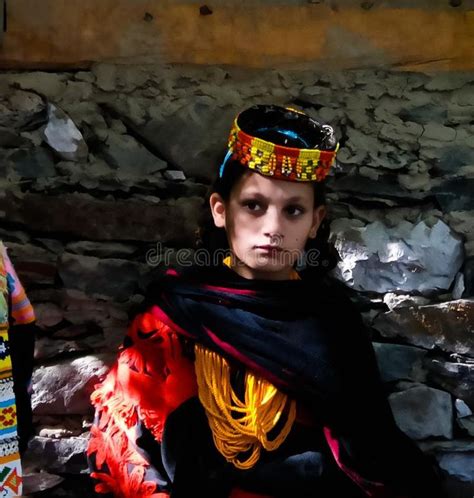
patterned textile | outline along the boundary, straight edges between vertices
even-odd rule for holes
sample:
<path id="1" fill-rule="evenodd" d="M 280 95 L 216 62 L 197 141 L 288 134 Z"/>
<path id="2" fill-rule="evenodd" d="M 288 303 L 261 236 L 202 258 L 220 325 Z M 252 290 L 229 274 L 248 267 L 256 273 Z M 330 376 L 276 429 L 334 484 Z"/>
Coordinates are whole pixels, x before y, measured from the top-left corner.
<path id="1" fill-rule="evenodd" d="M 11 305 L 11 316 L 15 325 L 28 324 L 35 321 L 35 317 L 33 308 L 29 300 L 13 266 L 3 245 L 2 245 L 0 249 L 2 253 L 5 267 L 7 274 L 7 282 Z"/>
<path id="2" fill-rule="evenodd" d="M 3 246 L 0 241 L 0 497 L 14 497 L 22 494 L 22 474 L 17 432 L 17 422 L 15 396 L 13 389 L 13 381 L 9 342 L 9 309 L 8 302 L 10 274 L 3 256 L 6 254 Z M 19 314 L 20 319 L 27 319 L 28 315 Z M 17 287 L 17 297 L 21 295 Z M 23 306 L 17 308 L 21 310 Z"/>
<path id="3" fill-rule="evenodd" d="M 340 145 L 336 141 L 332 127 L 328 125 L 322 125 L 304 113 L 292 108 L 273 105 L 256 105 L 239 113 L 234 120 L 228 140 L 228 152 L 226 160 L 230 157 L 245 166 L 266 176 L 291 181 L 323 181 L 328 174 L 335 160 Z M 274 130 L 281 135 L 292 138 L 298 137 L 308 144 L 305 148 L 280 144 L 272 140 L 262 138 L 259 133 Z M 307 134 L 320 138 L 320 143 L 332 146 L 320 148 L 305 140 Z"/>

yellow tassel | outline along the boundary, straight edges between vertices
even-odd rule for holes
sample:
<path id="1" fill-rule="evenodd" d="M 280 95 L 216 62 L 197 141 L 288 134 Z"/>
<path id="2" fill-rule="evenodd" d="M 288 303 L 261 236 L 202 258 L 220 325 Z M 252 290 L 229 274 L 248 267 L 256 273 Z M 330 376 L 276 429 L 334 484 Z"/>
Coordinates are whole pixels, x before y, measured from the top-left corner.
<path id="1" fill-rule="evenodd" d="M 277 390 L 275 386 L 263 379 L 257 377 L 246 371 L 245 380 L 245 402 L 241 401 L 235 393 L 230 383 L 230 368 L 228 363 L 223 357 L 199 344 L 195 344 L 195 366 L 200 400 L 205 409 L 213 436 L 214 443 L 222 455 L 237 468 L 246 469 L 253 467 L 260 457 L 262 447 L 269 451 L 275 450 L 284 442 L 290 431 L 296 416 L 296 401 L 291 400 L 286 422 L 280 433 L 272 440 L 267 439 L 267 434 L 273 429 L 280 419 L 288 402 L 287 396 Z M 251 451 L 250 455 L 245 461 L 240 461 L 238 457 L 241 453 Z M 242 415 L 238 420 L 232 417 L 232 410 Z"/>

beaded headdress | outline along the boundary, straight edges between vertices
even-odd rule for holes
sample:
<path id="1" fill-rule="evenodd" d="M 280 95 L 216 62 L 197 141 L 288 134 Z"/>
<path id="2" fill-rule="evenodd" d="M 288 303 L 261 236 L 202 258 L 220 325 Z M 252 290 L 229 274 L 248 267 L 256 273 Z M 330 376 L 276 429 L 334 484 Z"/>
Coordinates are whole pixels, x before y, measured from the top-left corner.
<path id="1" fill-rule="evenodd" d="M 247 167 L 266 176 L 291 181 L 322 181 L 327 175 L 335 160 L 337 151 L 339 147 L 332 127 L 326 124 L 321 124 L 303 112 L 292 108 L 267 104 L 255 105 L 239 113 L 235 118 L 230 132 L 228 144 L 228 151 L 220 168 L 219 177 L 222 177 L 225 166 L 229 159 L 236 160 Z"/>

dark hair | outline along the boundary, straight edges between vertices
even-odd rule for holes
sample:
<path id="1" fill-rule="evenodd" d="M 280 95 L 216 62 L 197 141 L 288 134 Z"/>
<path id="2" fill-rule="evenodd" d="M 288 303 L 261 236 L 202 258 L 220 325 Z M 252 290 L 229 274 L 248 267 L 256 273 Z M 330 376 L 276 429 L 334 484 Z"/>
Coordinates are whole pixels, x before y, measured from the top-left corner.
<path id="1" fill-rule="evenodd" d="M 205 249 L 210 253 L 212 261 L 219 260 L 220 255 L 229 249 L 227 235 L 224 228 L 219 228 L 215 226 L 209 206 L 209 198 L 212 193 L 218 193 L 228 203 L 232 189 L 244 173 L 252 170 L 231 159 L 226 162 L 222 177 L 217 176 L 205 195 L 204 207 L 200 224 L 197 233 L 196 247 Z M 306 261 L 306 267 L 299 272 L 303 278 L 321 277 L 335 267 L 340 258 L 336 249 L 329 241 L 329 222 L 325 217 L 319 226 L 316 238 L 308 238 L 305 248 L 306 251 L 312 250 L 313 254 L 318 254 L 317 258 Z M 325 191 L 325 182 L 312 182 L 314 189 L 314 207 L 326 204 Z"/>

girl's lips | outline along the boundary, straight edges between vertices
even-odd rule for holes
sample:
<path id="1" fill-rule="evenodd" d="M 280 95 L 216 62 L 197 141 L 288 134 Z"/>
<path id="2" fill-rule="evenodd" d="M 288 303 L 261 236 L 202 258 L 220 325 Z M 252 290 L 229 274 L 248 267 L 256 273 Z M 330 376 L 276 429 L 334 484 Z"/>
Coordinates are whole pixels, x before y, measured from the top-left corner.
<path id="1" fill-rule="evenodd" d="M 269 251 L 281 251 L 282 249 L 281 247 L 273 246 L 256 246 L 256 248 Z"/>

